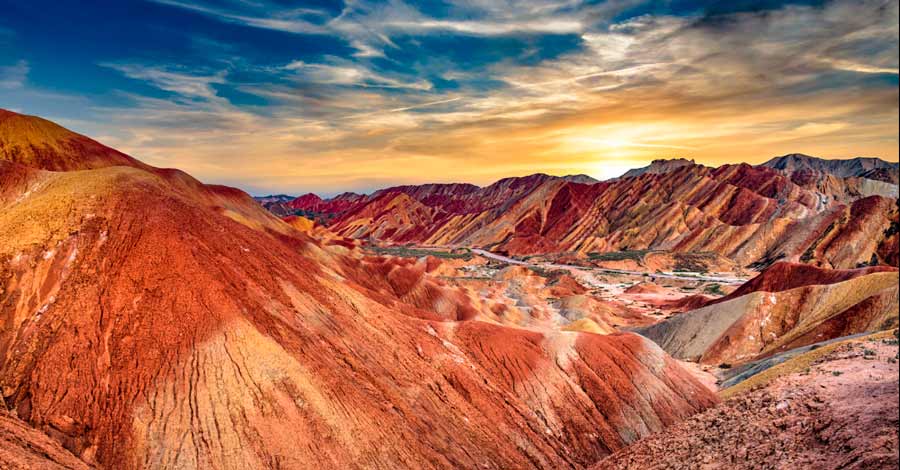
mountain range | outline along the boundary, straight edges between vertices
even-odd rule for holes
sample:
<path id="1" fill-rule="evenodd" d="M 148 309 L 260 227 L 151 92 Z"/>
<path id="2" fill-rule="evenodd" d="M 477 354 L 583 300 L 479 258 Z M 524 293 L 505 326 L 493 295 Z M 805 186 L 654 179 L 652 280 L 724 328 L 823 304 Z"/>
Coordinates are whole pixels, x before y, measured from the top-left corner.
<path id="1" fill-rule="evenodd" d="M 850 268 L 875 262 L 896 265 L 898 185 L 862 176 L 874 170 L 897 174 L 897 164 L 874 159 L 825 160 L 791 154 L 755 167 L 743 164 L 710 168 L 687 160 L 659 161 L 617 179 L 600 182 L 584 177 L 557 177 L 540 174 L 502 180 L 483 188 L 467 184 L 431 184 L 385 188 L 368 195 L 346 193 L 326 200 L 310 193 L 288 201 L 262 202 L 277 215 L 300 215 L 320 221 L 336 233 L 349 238 L 430 245 L 474 246 L 514 255 L 568 252 L 580 255 L 631 250 L 665 250 L 675 252 L 716 252 L 743 266 L 765 266 L 776 260 L 811 262 L 824 267 Z"/>
<path id="2" fill-rule="evenodd" d="M 801 154 L 789 154 L 780 157 L 776 157 L 762 164 L 763 166 L 789 173 L 801 171 L 810 171 L 831 174 L 840 177 L 859 177 L 883 181 L 894 184 L 898 184 L 898 171 L 900 171 L 900 162 L 888 162 L 874 157 L 859 157 L 850 159 L 832 160 L 813 157 Z"/>

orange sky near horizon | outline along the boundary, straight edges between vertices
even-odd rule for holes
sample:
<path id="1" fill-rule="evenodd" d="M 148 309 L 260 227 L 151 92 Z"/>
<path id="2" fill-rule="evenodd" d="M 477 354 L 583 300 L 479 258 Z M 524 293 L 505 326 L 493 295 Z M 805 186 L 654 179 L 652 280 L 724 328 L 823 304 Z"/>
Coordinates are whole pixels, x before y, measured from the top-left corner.
<path id="1" fill-rule="evenodd" d="M 712 111 L 691 103 L 670 102 L 665 106 L 643 107 L 635 100 L 629 107 L 599 102 L 595 109 L 583 106 L 573 112 L 554 113 L 545 107 L 521 105 L 472 113 L 456 119 L 451 112 L 436 114 L 443 122 L 432 131 L 409 112 L 377 114 L 361 118 L 346 129 L 336 130 L 331 123 L 318 123 L 312 129 L 268 127 L 266 123 L 243 135 L 230 135 L 231 144 L 226 147 L 214 141 L 195 140 L 189 148 L 132 146 L 123 141 L 119 147 L 155 165 L 179 167 L 207 179 L 250 188 L 252 192 L 313 192 L 329 195 L 349 190 L 367 191 L 390 185 L 435 182 L 464 182 L 487 185 L 501 178 L 542 172 L 555 175 L 585 174 L 601 180 L 611 178 L 660 158 L 687 158 L 708 166 L 745 162 L 756 165 L 781 154 L 800 153 L 826 158 L 876 157 L 898 162 L 896 109 L 881 110 L 881 120 L 861 120 L 858 116 L 872 110 L 872 101 L 896 99 L 896 92 L 882 92 L 880 97 L 852 100 L 833 92 L 810 101 L 774 100 L 757 110 L 743 110 L 743 102 L 721 103 Z M 653 97 L 641 97 L 641 101 L 654 101 Z M 221 158 L 233 151 L 235 158 Z M 322 135 L 310 137 L 318 128 Z"/>
<path id="2" fill-rule="evenodd" d="M 253 194 L 367 192 L 392 185 L 434 182 L 464 182 L 486 185 L 504 177 L 534 174 L 587 174 L 602 181 L 661 158 L 683 157 L 710 166 L 742 162 L 758 164 L 776 156 L 797 152 L 825 158 L 875 157 L 898 162 L 898 62 L 900 6 L 896 0 L 780 0 L 763 2 L 538 0 L 409 2 L 404 0 L 332 2 L 300 9 L 277 1 L 153 0 L 144 17 L 128 15 L 96 22 L 89 35 L 67 33 L 70 21 L 38 14 L 41 8 L 24 1 L 0 17 L 0 106 L 50 119 L 156 166 L 180 168 L 203 181 L 239 187 Z"/>

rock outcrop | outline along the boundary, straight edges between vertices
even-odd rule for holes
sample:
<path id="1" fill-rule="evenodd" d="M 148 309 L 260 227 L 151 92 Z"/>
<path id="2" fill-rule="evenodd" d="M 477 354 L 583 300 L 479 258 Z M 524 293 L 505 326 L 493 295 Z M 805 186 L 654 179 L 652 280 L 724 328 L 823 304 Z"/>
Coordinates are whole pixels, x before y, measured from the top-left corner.
<path id="1" fill-rule="evenodd" d="M 659 174 L 666 173 L 681 167 L 687 166 L 691 166 L 696 164 L 693 159 L 677 158 L 671 159 L 659 159 L 652 161 L 649 166 L 629 170 L 620 177 L 623 178 L 627 178 L 640 176 L 644 174 Z"/>

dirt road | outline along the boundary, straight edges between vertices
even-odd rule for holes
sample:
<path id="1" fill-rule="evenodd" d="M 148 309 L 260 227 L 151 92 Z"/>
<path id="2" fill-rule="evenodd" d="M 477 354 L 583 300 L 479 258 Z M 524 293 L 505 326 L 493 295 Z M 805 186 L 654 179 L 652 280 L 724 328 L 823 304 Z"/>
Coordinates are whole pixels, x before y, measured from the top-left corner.
<path id="1" fill-rule="evenodd" d="M 602 272 L 612 274 L 622 274 L 639 276 L 648 275 L 659 278 L 711 282 L 726 284 L 743 284 L 747 280 L 738 278 L 718 276 L 709 276 L 697 274 L 653 273 L 615 269 L 611 269 L 595 267 L 589 268 L 581 266 L 551 263 L 532 263 L 515 259 L 487 251 L 482 249 L 472 248 L 472 252 L 490 259 L 516 265 L 561 269 L 589 272 Z"/>

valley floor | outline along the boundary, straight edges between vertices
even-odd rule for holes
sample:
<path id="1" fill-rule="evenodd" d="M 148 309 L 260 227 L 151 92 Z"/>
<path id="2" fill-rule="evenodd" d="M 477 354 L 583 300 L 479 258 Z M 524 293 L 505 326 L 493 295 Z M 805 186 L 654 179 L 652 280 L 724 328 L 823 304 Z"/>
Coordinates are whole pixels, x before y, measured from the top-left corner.
<path id="1" fill-rule="evenodd" d="M 541 268 L 558 269 L 562 269 L 574 271 L 591 271 L 608 274 L 616 274 L 634 276 L 642 276 L 651 275 L 656 278 L 663 279 L 669 279 L 687 281 L 697 281 L 739 285 L 748 279 L 734 276 L 712 276 L 695 273 L 657 272 L 652 273 L 643 271 L 619 269 L 613 269 L 598 267 L 587 268 L 575 265 L 554 263 L 532 263 L 519 260 L 480 249 L 472 249 L 473 252 L 490 259 L 510 264 L 533 266 Z"/>
<path id="2" fill-rule="evenodd" d="M 898 351 L 896 330 L 875 334 L 859 333 L 805 346 L 737 366 L 679 361 L 686 370 L 723 400 L 719 405 L 638 441 L 597 463 L 593 469 L 839 469 L 898 468 Z M 516 326 L 534 330 L 559 329 L 607 333 L 582 328 L 586 318 L 595 318 L 594 313 L 606 309 L 616 314 L 605 318 L 612 331 L 634 329 L 629 325 L 654 324 L 687 314 L 677 306 L 694 297 L 704 297 L 707 302 L 733 290 L 746 280 L 747 273 L 674 273 L 666 276 L 657 272 L 575 265 L 557 261 L 554 257 L 509 257 L 484 250 L 453 248 L 436 256 L 459 257 L 442 271 L 445 281 L 478 291 L 483 301 L 504 302 L 523 312 L 520 316 L 508 315 L 487 321 L 511 322 Z M 427 256 L 438 247 L 396 248 L 401 256 Z M 580 309 L 572 308 L 574 298 L 593 298 Z M 699 296 L 715 284 L 718 295 Z M 562 286 L 574 286 L 575 291 L 566 291 Z"/>

